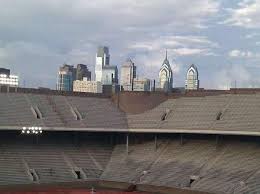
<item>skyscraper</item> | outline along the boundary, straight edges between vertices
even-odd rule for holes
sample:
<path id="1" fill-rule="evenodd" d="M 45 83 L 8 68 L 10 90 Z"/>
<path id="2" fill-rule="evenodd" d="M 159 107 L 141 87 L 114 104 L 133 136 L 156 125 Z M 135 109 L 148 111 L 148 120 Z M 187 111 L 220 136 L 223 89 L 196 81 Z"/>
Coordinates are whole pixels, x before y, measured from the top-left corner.
<path id="1" fill-rule="evenodd" d="M 73 89 L 73 81 L 75 80 L 76 76 L 76 70 L 73 66 L 65 64 L 63 66 L 59 68 L 57 82 L 57 90 L 64 91 L 72 91 Z"/>
<path id="2" fill-rule="evenodd" d="M 136 79 L 136 67 L 132 61 L 131 59 L 127 59 L 123 65 L 121 67 L 121 78 L 120 83 L 124 91 L 132 91 L 133 89 L 133 81 L 135 77 Z"/>
<path id="3" fill-rule="evenodd" d="M 109 66 L 110 62 L 109 48 L 107 47 L 103 47 L 99 46 L 97 52 L 96 57 L 95 74 L 96 78 L 95 76 L 96 81 L 100 81 L 101 83 L 102 79 L 102 70 L 104 66 Z"/>
<path id="4" fill-rule="evenodd" d="M 159 76 L 159 88 L 163 90 L 165 92 L 170 92 L 172 90 L 173 80 L 172 73 L 173 75 L 170 64 L 168 60 L 167 54 L 167 50 L 166 52 L 166 56 L 162 65 L 160 69 Z"/>
<path id="5" fill-rule="evenodd" d="M 117 66 L 104 66 L 102 69 L 102 84 L 105 85 L 109 85 L 118 84 L 118 71 Z"/>
<path id="6" fill-rule="evenodd" d="M 195 90 L 199 89 L 199 80 L 198 78 L 199 74 L 197 68 L 193 63 L 189 68 L 186 75 L 185 88 L 185 89 L 190 90 Z"/>
<path id="7" fill-rule="evenodd" d="M 76 73 L 76 80 L 81 80 L 82 82 L 83 78 L 84 78 L 88 80 L 89 82 L 91 79 L 91 73 L 88 69 L 87 65 L 82 64 L 78 64 L 77 66 Z"/>

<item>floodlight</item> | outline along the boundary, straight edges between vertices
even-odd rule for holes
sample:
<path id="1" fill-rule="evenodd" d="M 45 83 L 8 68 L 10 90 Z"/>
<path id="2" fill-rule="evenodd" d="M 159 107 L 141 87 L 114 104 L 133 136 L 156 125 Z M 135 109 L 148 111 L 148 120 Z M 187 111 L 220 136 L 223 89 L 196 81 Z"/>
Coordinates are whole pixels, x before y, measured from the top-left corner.
<path id="1" fill-rule="evenodd" d="M 42 127 L 32 126 L 30 127 L 22 127 L 22 131 L 21 132 L 22 134 L 26 134 L 31 135 L 29 134 L 34 134 L 38 135 L 38 134 L 42 133 Z"/>

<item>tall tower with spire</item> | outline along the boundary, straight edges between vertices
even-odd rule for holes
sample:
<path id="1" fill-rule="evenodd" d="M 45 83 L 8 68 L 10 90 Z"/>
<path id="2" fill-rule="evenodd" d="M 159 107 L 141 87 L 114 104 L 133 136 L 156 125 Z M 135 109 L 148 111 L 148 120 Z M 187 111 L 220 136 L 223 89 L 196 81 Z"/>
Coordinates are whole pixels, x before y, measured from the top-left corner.
<path id="1" fill-rule="evenodd" d="M 197 67 L 193 64 L 188 68 L 188 70 L 186 75 L 185 88 L 187 90 L 198 90 L 199 88 L 199 75 Z"/>
<path id="2" fill-rule="evenodd" d="M 159 85 L 160 89 L 161 89 L 165 92 L 170 92 L 172 90 L 173 82 L 173 75 L 172 71 L 168 58 L 168 53 L 166 49 L 166 53 L 165 58 L 162 65 L 160 69 L 159 76 Z"/>

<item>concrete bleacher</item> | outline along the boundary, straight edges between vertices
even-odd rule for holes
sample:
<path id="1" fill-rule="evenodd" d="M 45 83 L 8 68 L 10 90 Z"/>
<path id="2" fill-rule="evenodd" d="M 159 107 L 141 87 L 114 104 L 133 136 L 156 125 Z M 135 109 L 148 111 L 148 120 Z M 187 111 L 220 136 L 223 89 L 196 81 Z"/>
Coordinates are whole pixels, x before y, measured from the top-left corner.
<path id="1" fill-rule="evenodd" d="M 126 151 L 126 145 L 121 143 L 112 144 L 108 142 L 109 135 L 105 136 L 96 134 L 80 134 L 79 139 L 74 143 L 73 133 L 66 133 L 44 134 L 38 137 L 38 142 L 35 138 L 28 136 L 14 135 L 6 135 L 1 131 L 0 140 L 0 185 L 33 184 L 95 180 L 126 182 L 134 184 L 140 184 L 181 188 L 200 191 L 204 192 L 233 194 L 238 193 L 258 193 L 260 189 L 260 146 L 257 139 L 243 140 L 238 139 L 230 140 L 223 140 L 216 145 L 215 139 L 205 138 L 186 138 L 181 145 L 180 139 L 175 136 L 169 137 L 165 136 L 161 137 L 157 140 L 157 147 L 155 147 L 155 142 L 151 140 L 134 141 L 130 141 L 128 153 Z M 80 173 L 79 177 L 76 173 Z"/>
<path id="2" fill-rule="evenodd" d="M 110 159 L 113 147 L 108 145 L 98 145 L 95 143 L 85 143 L 80 146 L 74 146 L 64 147 L 64 154 L 66 154 L 67 158 L 69 158 L 74 168 L 81 169 L 82 169 L 83 173 L 85 173 L 85 178 L 88 179 L 96 179 L 100 177 L 106 167 L 107 164 Z"/>
<path id="3" fill-rule="evenodd" d="M 6 150 L 7 151 L 3 151 L 1 148 L 0 155 L 1 155 L 0 162 L 0 185 L 17 184 L 26 184 L 31 183 L 30 177 L 28 175 L 21 159 L 16 156 L 18 155 L 9 152 Z"/>
<path id="4" fill-rule="evenodd" d="M 182 188 L 207 192 L 212 193 L 242 193 L 246 191 L 249 193 L 257 193 L 259 190 L 260 181 L 259 177 L 260 163 L 259 151 L 260 147 L 256 142 L 248 143 L 232 142 L 225 144 L 220 147 L 216 148 L 215 142 L 211 140 L 192 140 L 182 145 L 176 140 L 170 140 L 162 144 L 163 150 L 152 151 L 152 142 L 139 145 L 132 146 L 133 150 L 127 155 L 122 145 L 116 145 L 110 161 L 106 169 L 101 178 L 104 180 L 121 181 L 144 184 Z M 150 151 L 145 148 L 150 144 Z"/>
<path id="5" fill-rule="evenodd" d="M 127 116 L 129 128 L 143 129 L 147 128 L 160 129 L 172 129 L 179 130 L 177 129 L 194 130 L 207 130 L 240 131 L 259 132 L 260 123 L 259 119 L 260 113 L 260 106 L 257 105 L 260 103 L 260 94 L 247 94 L 233 95 L 229 94 L 227 95 L 196 97 L 185 97 L 174 99 L 169 99 L 152 109 L 139 114 L 128 114 Z M 165 120 L 161 119 L 167 108 L 169 111 Z"/>
<path id="6" fill-rule="evenodd" d="M 219 132 L 224 131 L 259 132 L 260 124 L 259 118 L 260 114 L 260 94 L 231 94 L 214 96 L 194 97 L 184 97 L 166 100 L 157 106 L 149 110 L 137 114 L 125 113 L 118 108 L 109 98 L 84 97 L 35 94 L 9 93 L 0 93 L 0 127 L 7 127 L 38 126 L 62 128 L 81 128 L 88 129 L 97 128 L 115 130 L 120 129 L 125 130 L 132 129 L 137 130 L 141 129 L 152 130 L 158 130 L 162 129 L 171 130 L 196 130 L 200 131 L 207 130 Z M 40 114 L 40 118 L 36 117 L 34 112 Z"/>
<path id="7" fill-rule="evenodd" d="M 71 97 L 67 97 L 68 101 L 72 106 L 77 108 L 77 109 L 81 114 L 83 118 L 82 117 L 82 122 L 84 123 L 86 127 L 93 127 L 118 128 L 127 128 L 127 123 L 124 112 L 118 110 L 111 100 L 103 98 L 104 99 L 89 98 Z"/>
<path id="8" fill-rule="evenodd" d="M 107 166 L 106 170 L 102 175 L 101 179 L 105 180 L 116 181 L 129 182 L 134 183 L 138 182 L 142 178 L 143 174 L 152 164 L 156 158 L 164 148 L 166 144 L 162 142 L 156 151 L 152 143 L 150 142 L 148 143 L 133 145 L 129 147 L 129 152 L 127 155 L 125 145 L 117 145 L 114 150 L 110 161 Z M 113 173 L 116 171 L 118 173 Z"/>
<path id="9" fill-rule="evenodd" d="M 206 190 L 211 192 L 224 193 L 234 193 L 241 186 L 240 190 L 244 189 L 243 183 L 248 186 L 246 180 L 259 170 L 260 158 L 260 154 L 257 150 L 260 148 L 257 144 L 237 142 L 230 142 L 225 145 L 221 150 L 218 156 L 209 162 L 200 173 L 202 178 L 195 182 L 192 187 L 198 190 Z M 260 184 L 259 179 L 258 183 Z"/>
<path id="10" fill-rule="evenodd" d="M 60 127 L 64 126 L 64 124 L 57 113 L 53 110 L 53 106 L 52 105 L 49 101 L 49 99 L 47 95 L 43 95 L 27 94 L 28 99 L 30 100 L 31 104 L 35 106 L 37 105 L 42 114 L 43 118 L 42 119 L 44 123 L 45 126 L 52 127 Z"/>
<path id="11" fill-rule="evenodd" d="M 129 143 L 129 153 L 126 153 L 126 145 L 122 143 L 122 136 L 118 136 L 116 146 L 105 144 L 102 138 L 97 141 L 91 137 L 85 139 L 78 142 L 75 133 L 70 133 L 67 138 L 53 136 L 47 138 L 41 137 L 38 143 L 27 141 L 16 141 L 11 138 L 0 137 L 0 185 L 63 182 L 71 182 L 79 180 L 86 180 L 99 179 L 104 180 L 183 188 L 214 193 L 260 193 L 260 149 L 258 141 L 227 141 L 217 146 L 214 140 L 192 140 L 180 145 L 180 140 L 176 138 L 167 138 L 158 140 L 158 146 L 156 150 L 153 141 L 145 141 L 141 143 Z M 122 129 L 174 129 L 196 130 L 201 130 L 259 132 L 260 126 L 260 94 L 232 94 L 215 96 L 193 97 L 185 97 L 167 100 L 149 110 L 136 114 L 124 113 L 108 98 L 103 98 L 36 94 L 0 93 L 0 126 L 35 126 L 69 128 L 100 128 L 113 130 Z M 35 117 L 34 108 L 41 113 L 41 118 Z"/>
<path id="12" fill-rule="evenodd" d="M 47 127 L 88 128 L 127 128 L 127 123 L 125 114 L 116 107 L 109 98 L 100 98 L 86 97 L 50 95 L 36 94 L 10 93 L 0 93 L 0 126 L 7 126 L 9 127 L 14 126 L 18 127 L 27 126 L 43 126 Z M 40 118 L 36 117 L 32 111 L 37 109 L 42 117 Z"/>
<path id="13" fill-rule="evenodd" d="M 47 183 L 60 182 L 74 182 L 79 180 L 98 179 L 101 175 L 110 159 L 110 157 L 113 147 L 105 143 L 100 145 L 99 141 L 91 142 L 83 142 L 79 145 L 71 142 L 70 138 L 61 137 L 59 141 L 52 137 L 42 137 L 39 143 L 31 141 L 29 137 L 20 138 L 14 137 L 12 138 L 0 137 L 0 156 L 1 154 L 0 163 L 0 185 L 17 184 Z M 76 171 L 79 171 L 80 169 L 82 174 L 78 178 Z"/>
<path id="14" fill-rule="evenodd" d="M 129 114 L 128 117 L 129 126 L 133 128 L 138 128 L 140 127 L 147 128 L 146 123 L 153 121 L 154 126 L 150 126 L 155 128 L 178 129 L 206 129 L 211 127 L 216 120 L 216 117 L 219 111 L 221 111 L 225 105 L 227 101 L 227 96 L 221 96 L 213 97 L 198 97 L 190 98 L 192 97 L 187 97 L 176 99 L 169 99 L 153 109 L 145 112 L 141 114 Z M 170 111 L 165 120 L 161 120 L 161 116 L 164 114 L 166 109 Z"/>
<path id="15" fill-rule="evenodd" d="M 199 141 L 188 143 L 184 145 L 180 145 L 180 142 L 176 140 L 169 143 L 164 151 L 157 160 L 151 167 L 149 170 L 149 176 L 144 177 L 141 183 L 148 183 L 156 185 L 168 186 L 183 187 L 188 187 L 190 182 L 190 176 L 195 176 L 199 175 L 200 169 L 207 163 L 210 158 L 216 154 L 215 146 L 214 143 L 206 141 Z"/>
<path id="16" fill-rule="evenodd" d="M 25 126 L 29 124 L 33 121 L 36 125 L 42 125 L 41 121 L 37 120 L 34 116 L 31 110 L 31 107 L 26 100 L 24 94 L 15 94 L 9 93 L 11 94 L 5 93 L 1 93 L 0 96 L 0 106 L 1 104 L 0 113 L 0 122 L 2 126 Z"/>

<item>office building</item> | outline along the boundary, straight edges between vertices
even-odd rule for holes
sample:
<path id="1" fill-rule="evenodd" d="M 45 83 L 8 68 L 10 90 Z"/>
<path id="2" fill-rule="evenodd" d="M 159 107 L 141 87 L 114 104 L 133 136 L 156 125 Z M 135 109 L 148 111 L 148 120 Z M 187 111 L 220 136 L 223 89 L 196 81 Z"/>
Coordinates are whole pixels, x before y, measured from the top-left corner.
<path id="1" fill-rule="evenodd" d="M 189 68 L 186 75 L 185 88 L 187 90 L 198 90 L 199 88 L 199 75 L 197 67 L 193 64 L 189 67 Z"/>
<path id="2" fill-rule="evenodd" d="M 121 67 L 121 76 L 120 83 L 123 91 L 132 91 L 133 89 L 133 81 L 136 77 L 136 66 L 134 64 L 131 59 L 127 59 L 123 65 Z"/>
<path id="3" fill-rule="evenodd" d="M 170 92 L 172 90 L 173 82 L 173 75 L 172 71 L 167 55 L 167 50 L 166 52 L 166 56 L 164 61 L 160 69 L 159 76 L 159 88 L 165 92 Z"/>
<path id="4" fill-rule="evenodd" d="M 73 83 L 73 90 L 74 92 L 78 92 L 95 93 L 102 93 L 102 84 L 101 82 L 93 81 L 89 81 L 88 78 L 83 78 L 83 80 L 75 80 Z"/>
<path id="5" fill-rule="evenodd" d="M 89 82 L 91 79 L 91 73 L 88 69 L 87 65 L 82 64 L 78 64 L 77 66 L 76 73 L 76 80 L 83 80 L 83 78 L 87 79 Z"/>
<path id="6" fill-rule="evenodd" d="M 11 75 L 10 72 L 10 70 L 9 69 L 1 68 L 0 69 L 0 86 L 16 87 L 18 87 L 19 83 L 19 77 L 15 75 Z"/>
<path id="7" fill-rule="evenodd" d="M 102 79 L 101 81 L 103 85 L 109 85 L 118 84 L 118 71 L 117 66 L 104 66 L 102 70 Z"/>
<path id="8" fill-rule="evenodd" d="M 57 82 L 57 90 L 64 91 L 73 91 L 73 81 L 75 80 L 76 76 L 76 70 L 73 66 L 65 64 L 63 66 L 59 68 Z"/>
<path id="9" fill-rule="evenodd" d="M 133 84 L 133 91 L 150 91 L 151 87 L 150 84 L 150 80 L 145 78 L 141 79 L 134 79 Z"/>
<path id="10" fill-rule="evenodd" d="M 102 71 L 104 66 L 109 66 L 110 62 L 110 58 L 109 49 L 108 47 L 103 47 L 99 46 L 97 51 L 96 58 L 95 73 L 95 77 L 96 81 L 102 82 Z"/>

